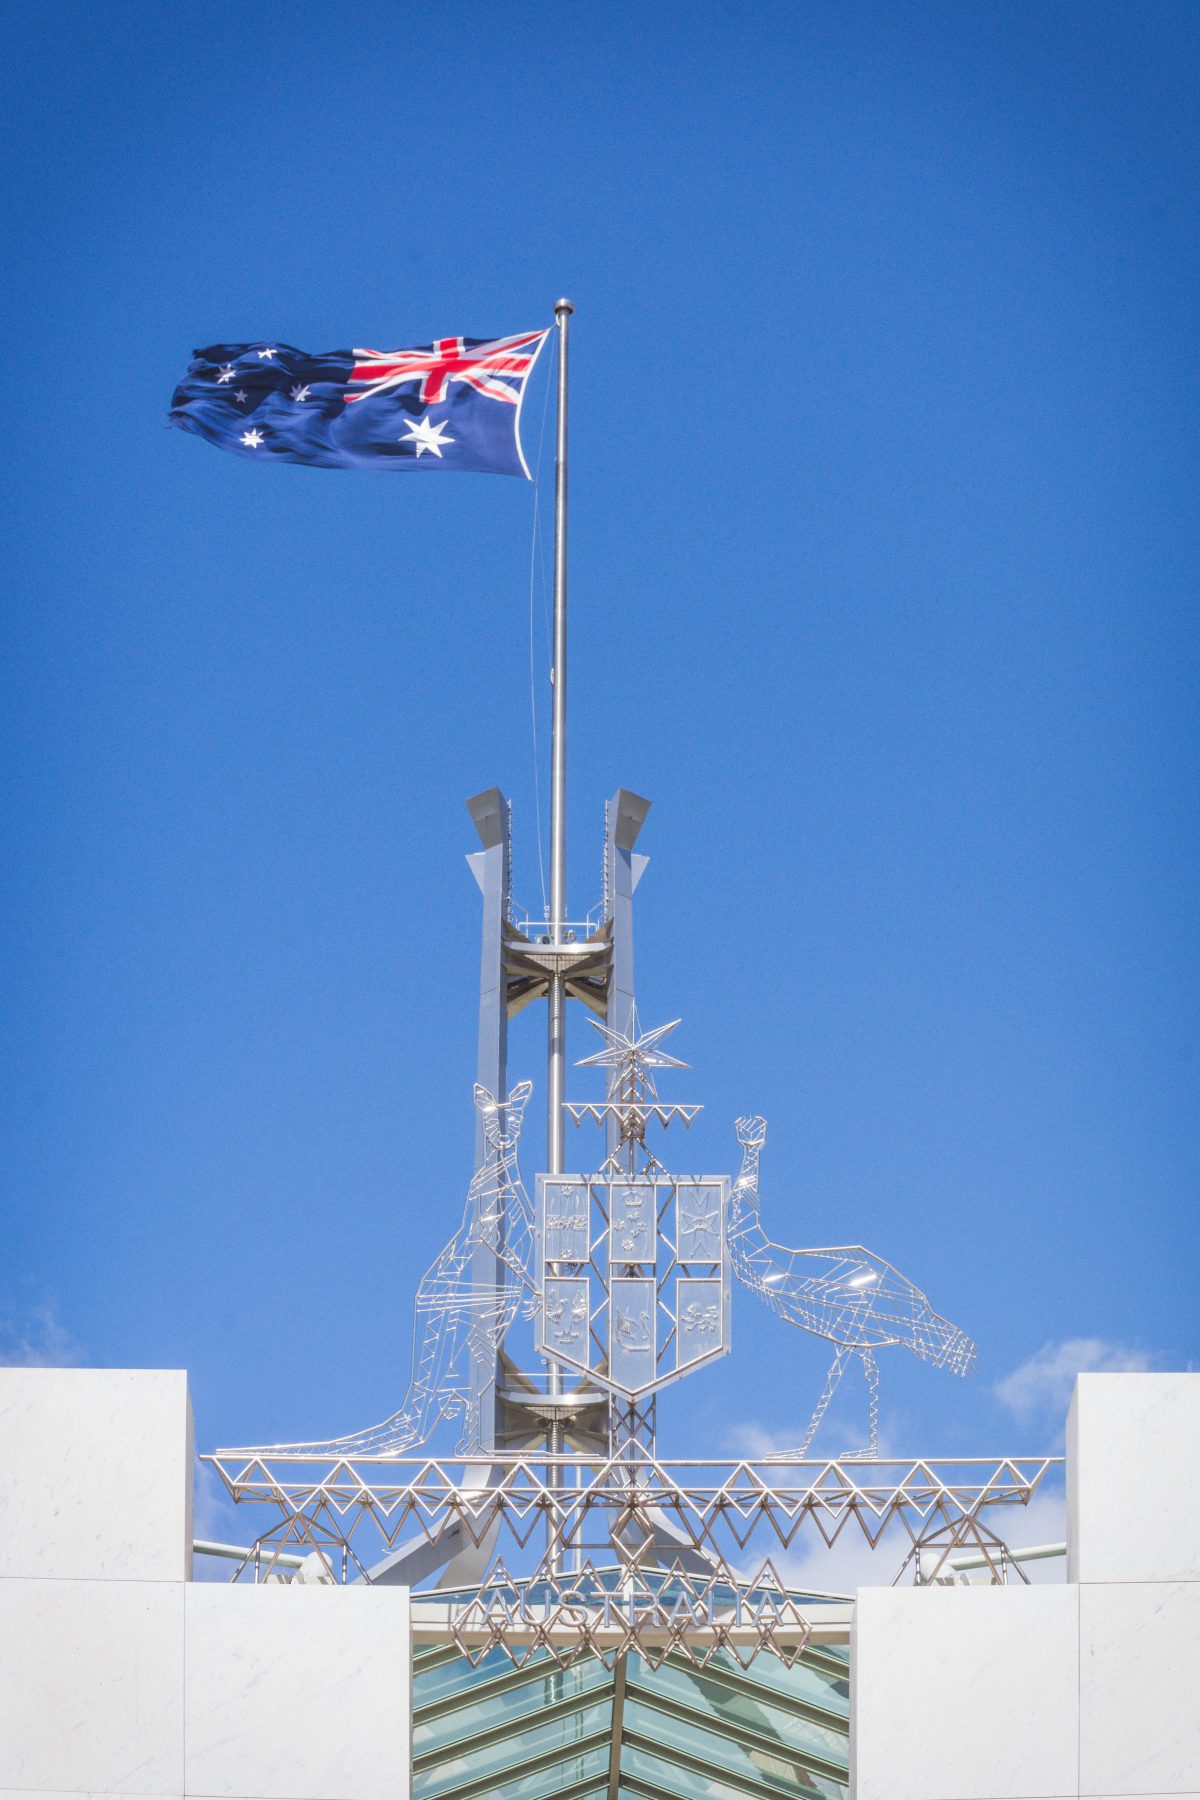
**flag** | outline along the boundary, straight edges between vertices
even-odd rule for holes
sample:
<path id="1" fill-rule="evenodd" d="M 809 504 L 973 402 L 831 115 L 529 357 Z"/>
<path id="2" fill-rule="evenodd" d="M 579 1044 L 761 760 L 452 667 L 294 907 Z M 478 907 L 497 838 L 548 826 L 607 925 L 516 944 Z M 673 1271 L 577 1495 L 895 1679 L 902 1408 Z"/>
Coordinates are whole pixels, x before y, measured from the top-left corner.
<path id="1" fill-rule="evenodd" d="M 425 346 L 388 352 L 354 348 L 310 355 L 282 343 L 216 345 L 198 351 L 173 397 L 169 422 L 243 456 L 337 468 L 448 469 L 530 476 L 520 442 L 520 411 L 528 378 L 548 334 L 546 330 L 498 339 L 444 338 Z"/>

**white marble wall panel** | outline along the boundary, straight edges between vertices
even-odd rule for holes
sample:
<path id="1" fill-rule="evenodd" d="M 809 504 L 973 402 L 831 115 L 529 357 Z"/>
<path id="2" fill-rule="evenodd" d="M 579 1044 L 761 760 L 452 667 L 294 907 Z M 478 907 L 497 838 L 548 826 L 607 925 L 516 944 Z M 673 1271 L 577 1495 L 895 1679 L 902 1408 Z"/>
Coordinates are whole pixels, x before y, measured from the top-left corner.
<path id="1" fill-rule="evenodd" d="M 0 1368 L 0 1577 L 99 1580 L 186 1580 L 191 1572 L 193 1457 L 192 1417 L 185 1372 Z"/>
<path id="2" fill-rule="evenodd" d="M 1068 1580 L 1076 1582 L 1200 1581 L 1200 1510 L 1194 1502 L 1200 1479 L 1200 1374 L 1084 1374 L 1078 1377 L 1068 1417 L 1067 1447 L 1068 1541 Z"/>
<path id="3" fill-rule="evenodd" d="M 408 1590 L 395 1588 L 211 1585 L 190 1585 L 186 1595 L 186 1793 L 229 1800 L 398 1800 L 410 1791 L 411 1637 Z"/>
<path id="4" fill-rule="evenodd" d="M 1185 1793 L 1200 1789 L 1200 1584 L 1084 1585 L 1080 1591 L 1080 1792 L 1086 1796 Z"/>
<path id="5" fill-rule="evenodd" d="M 859 1589 L 852 1637 L 851 1756 L 853 1800 L 1075 1800 L 1078 1790 L 1078 1598 L 1075 1589 L 1044 1587 Z"/>
<path id="6" fill-rule="evenodd" d="M 180 1795 L 183 1787 L 183 1684 L 184 1584 L 26 1580 L 0 1579 L 0 1790 L 140 1796 Z"/>

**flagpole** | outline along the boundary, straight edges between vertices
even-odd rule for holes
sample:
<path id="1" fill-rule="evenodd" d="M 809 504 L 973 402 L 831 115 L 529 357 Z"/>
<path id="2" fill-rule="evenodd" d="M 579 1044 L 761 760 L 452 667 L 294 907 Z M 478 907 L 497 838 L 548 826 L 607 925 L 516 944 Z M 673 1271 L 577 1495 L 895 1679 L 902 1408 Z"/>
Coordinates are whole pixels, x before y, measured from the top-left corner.
<path id="1" fill-rule="evenodd" d="M 569 299 L 559 298 L 554 308 L 558 336 L 553 625 L 550 857 L 550 934 L 555 946 L 565 941 L 567 908 L 566 873 L 567 636 L 568 349 L 570 317 L 574 309 Z M 548 989 L 547 1088 L 547 1173 L 562 1174 L 563 1154 L 566 1042 L 566 992 L 563 972 L 556 958 Z M 564 1446 L 561 1420 L 550 1420 L 546 1445 L 551 1454 L 560 1454 Z M 554 1360 L 548 1360 L 548 1394 L 554 1397 L 562 1392 L 562 1372 Z M 557 1472 L 551 1471 L 550 1484 L 557 1485 Z"/>
<path id="2" fill-rule="evenodd" d="M 563 943 L 567 911 L 566 866 L 567 646 L 568 342 L 572 303 L 564 297 L 554 307 L 558 339 L 553 624 L 550 873 L 551 938 L 554 944 Z M 565 984 L 561 970 L 556 967 L 549 986 L 547 1110 L 547 1172 L 562 1173 L 565 1084 Z"/>

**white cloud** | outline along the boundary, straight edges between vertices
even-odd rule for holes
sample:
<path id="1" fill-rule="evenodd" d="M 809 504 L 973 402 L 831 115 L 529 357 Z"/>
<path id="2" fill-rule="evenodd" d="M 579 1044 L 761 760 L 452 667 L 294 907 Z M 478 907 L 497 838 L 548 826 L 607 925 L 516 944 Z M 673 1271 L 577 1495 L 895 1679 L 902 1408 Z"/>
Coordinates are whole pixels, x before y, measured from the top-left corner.
<path id="1" fill-rule="evenodd" d="M 730 1434 L 730 1447 L 734 1455 L 748 1461 L 756 1461 L 771 1455 L 784 1453 L 798 1445 L 804 1434 L 804 1427 L 800 1426 L 771 1430 L 754 1421 L 749 1421 L 735 1426 Z"/>
<path id="2" fill-rule="evenodd" d="M 79 1366 L 85 1359 L 82 1348 L 59 1320 L 53 1302 L 32 1308 L 21 1319 L 0 1319 L 0 1366 L 19 1367 L 58 1367 Z"/>
<path id="3" fill-rule="evenodd" d="M 889 1586 L 897 1574 L 910 1543 L 902 1530 L 885 1533 L 877 1548 L 873 1549 L 852 1519 L 833 1548 L 827 1548 L 814 1530 L 809 1541 L 784 1552 L 769 1553 L 761 1560 L 770 1560 L 779 1578 L 795 1591 L 853 1596 L 857 1588 L 867 1586 Z M 761 1562 L 746 1562 L 740 1572 L 750 1577 L 761 1567 Z"/>
<path id="4" fill-rule="evenodd" d="M 996 1398 L 1022 1425 L 1048 1419 L 1060 1420 L 1065 1414 L 1077 1374 L 1084 1372 L 1144 1372 L 1153 1366 L 1153 1356 L 1135 1347 L 1099 1338 L 1076 1338 L 1049 1343 L 992 1387 Z"/>
<path id="5" fill-rule="evenodd" d="M 745 1421 L 733 1428 L 729 1435 L 729 1449 L 734 1456 L 750 1462 L 760 1461 L 769 1456 L 794 1452 L 802 1442 L 807 1428 L 807 1422 L 770 1429 L 757 1421 Z M 830 1460 L 855 1453 L 865 1445 L 868 1435 L 868 1420 L 865 1404 L 858 1418 L 830 1411 L 823 1420 L 809 1452 L 809 1459 Z M 897 1454 L 887 1424 L 883 1422 L 879 1428 L 878 1456 L 885 1459 Z"/>
<path id="6" fill-rule="evenodd" d="M 1064 1544 L 1066 1536 L 1066 1505 L 1064 1489 L 1040 1487 L 1025 1507 L 999 1507 L 984 1512 L 983 1519 L 1013 1550 L 1043 1546 Z M 1066 1557 L 1062 1556 L 1028 1564 L 1024 1570 L 1032 1584 L 1063 1583 L 1066 1578 Z M 986 1580 L 986 1572 L 971 1572 L 976 1581 Z"/>
<path id="7" fill-rule="evenodd" d="M 743 1559 L 738 1571 L 748 1581 L 758 1574 L 763 1560 L 770 1560 L 781 1580 L 794 1590 L 852 1596 L 859 1587 L 891 1586 L 912 1546 L 900 1524 L 889 1527 L 874 1550 L 852 1519 L 832 1548 L 827 1548 L 814 1529 L 797 1540 L 789 1551 L 771 1550 L 764 1535 L 761 1555 Z M 1065 1495 L 1060 1487 L 1040 1488 L 1025 1507 L 994 1507 L 981 1513 L 981 1520 L 1014 1551 L 1040 1546 L 1062 1544 L 1065 1539 Z M 1025 1570 L 1032 1584 L 1062 1583 L 1065 1579 L 1065 1556 L 1030 1563 Z M 971 1583 L 986 1584 L 989 1578 L 986 1570 L 968 1571 Z M 911 1585 L 914 1573 L 910 1564 L 903 1578 L 903 1585 Z M 969 1547 L 956 1554 L 970 1554 Z"/>

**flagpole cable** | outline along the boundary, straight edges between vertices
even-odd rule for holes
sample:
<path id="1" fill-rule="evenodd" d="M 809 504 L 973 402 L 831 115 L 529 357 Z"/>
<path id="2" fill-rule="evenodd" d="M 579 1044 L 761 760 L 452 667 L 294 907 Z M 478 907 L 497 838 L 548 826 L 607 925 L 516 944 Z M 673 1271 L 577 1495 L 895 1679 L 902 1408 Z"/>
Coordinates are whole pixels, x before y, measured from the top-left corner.
<path id="1" fill-rule="evenodd" d="M 568 450 L 567 424 L 569 320 L 574 309 L 571 301 L 560 297 L 554 308 L 558 339 L 553 616 L 551 834 L 551 941 L 556 945 L 564 943 L 566 927 L 567 583 L 567 534 Z M 552 1175 L 562 1173 L 566 1053 L 566 993 L 564 973 L 556 957 L 548 987 L 547 1078 L 547 1172 Z M 551 1418 L 547 1434 L 547 1449 L 556 1456 L 563 1450 L 563 1431 L 560 1419 Z M 562 1392 L 562 1372 L 551 1359 L 548 1365 L 548 1393 L 551 1398 Z M 553 1514 L 547 1514 L 548 1549 L 557 1571 L 562 1551 L 555 1549 Z M 558 1469 L 551 1468 L 551 1485 L 557 1485 Z"/>

